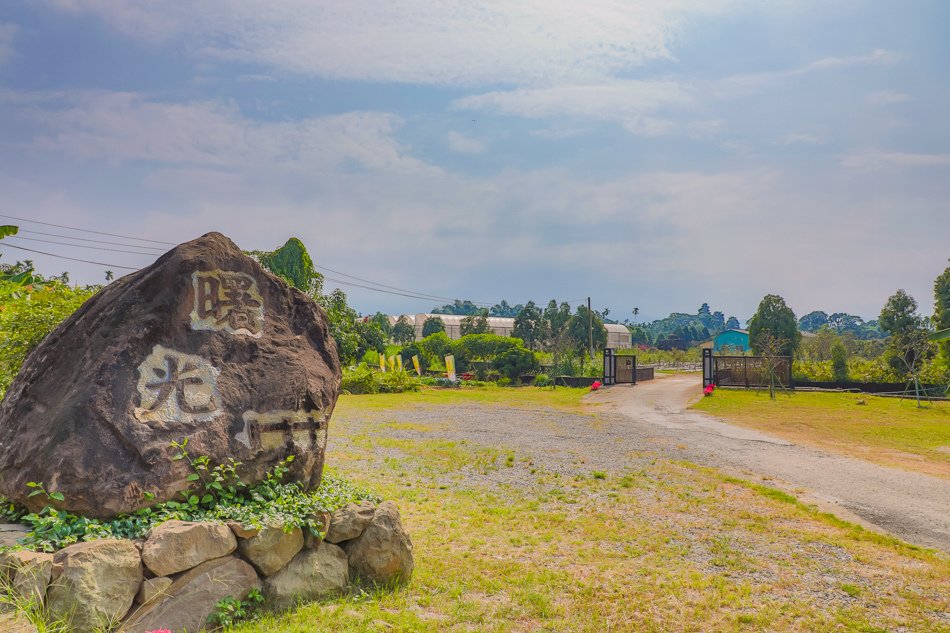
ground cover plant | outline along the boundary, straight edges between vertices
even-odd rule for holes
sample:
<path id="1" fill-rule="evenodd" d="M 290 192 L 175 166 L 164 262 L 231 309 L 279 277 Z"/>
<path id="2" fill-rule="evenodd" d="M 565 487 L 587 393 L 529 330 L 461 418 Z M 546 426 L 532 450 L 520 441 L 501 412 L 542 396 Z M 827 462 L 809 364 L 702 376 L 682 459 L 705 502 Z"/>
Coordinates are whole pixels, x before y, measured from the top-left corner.
<path id="1" fill-rule="evenodd" d="M 948 629 L 950 561 L 945 555 L 901 543 L 822 514 L 784 492 L 724 476 L 716 471 L 643 451 L 601 464 L 584 441 L 621 423 L 599 409 L 586 409 L 578 389 L 462 389 L 341 397 L 333 418 L 328 459 L 348 477 L 396 501 L 415 546 L 416 570 L 409 586 L 393 591 L 350 595 L 234 628 L 240 633 L 334 631 L 887 631 L 938 631 Z M 565 455 L 536 437 L 577 434 L 577 451 Z M 512 444 L 485 440 L 498 432 L 508 432 Z"/>
<path id="2" fill-rule="evenodd" d="M 233 461 L 228 464 L 212 465 L 205 456 L 191 456 L 187 450 L 187 441 L 174 445 L 178 451 L 174 458 L 187 460 L 194 470 L 188 477 L 190 487 L 181 492 L 179 498 L 110 519 L 95 519 L 75 515 L 48 505 L 38 512 L 31 512 L 0 496 L 0 518 L 26 525 L 31 530 L 21 544 L 24 549 L 52 552 L 77 542 L 108 538 L 143 539 L 153 527 L 169 520 L 204 521 L 236 521 L 249 528 L 259 528 L 269 524 L 283 525 L 287 529 L 311 527 L 311 517 L 321 512 L 331 512 L 352 502 L 367 500 L 377 503 L 381 500 L 369 490 L 357 486 L 330 470 L 325 471 L 318 489 L 305 492 L 298 482 L 285 482 L 292 456 L 279 464 L 258 484 L 247 486 L 238 479 L 236 469 L 240 464 Z M 63 501 L 63 495 L 56 493 L 48 493 L 41 482 L 30 482 L 31 496 L 44 495 L 51 501 Z"/>
<path id="3" fill-rule="evenodd" d="M 768 432 L 799 443 L 876 462 L 943 477 L 950 478 L 950 402 L 934 402 L 919 409 L 913 400 L 878 397 L 865 394 L 810 392 L 797 392 L 790 397 L 781 396 L 772 402 L 766 394 L 748 390 L 718 389 L 713 398 L 702 398 L 693 408 L 715 415 L 735 424 Z"/>

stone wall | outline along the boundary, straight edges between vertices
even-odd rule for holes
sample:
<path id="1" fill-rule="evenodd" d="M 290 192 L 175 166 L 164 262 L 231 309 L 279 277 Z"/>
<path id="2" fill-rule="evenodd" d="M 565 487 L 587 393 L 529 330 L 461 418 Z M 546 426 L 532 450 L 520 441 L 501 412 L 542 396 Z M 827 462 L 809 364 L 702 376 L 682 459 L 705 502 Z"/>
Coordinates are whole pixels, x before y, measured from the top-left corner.
<path id="1" fill-rule="evenodd" d="M 320 540 L 308 530 L 268 526 L 261 529 L 246 529 L 237 523 L 168 521 L 154 528 L 143 541 L 108 539 L 73 544 L 53 554 L 24 551 L 7 551 L 0 554 L 0 572 L 13 591 L 46 606 L 52 618 L 68 617 L 71 631 L 83 633 L 110 626 L 125 633 L 143 633 L 160 629 L 194 632 L 205 627 L 218 602 L 228 597 L 242 599 L 255 587 L 263 593 L 266 607 L 277 610 L 343 593 L 353 584 L 384 585 L 409 582 L 413 569 L 412 543 L 401 523 L 398 508 L 390 501 L 379 505 L 351 504 L 333 513 L 314 518 L 314 527 L 326 536 Z"/>

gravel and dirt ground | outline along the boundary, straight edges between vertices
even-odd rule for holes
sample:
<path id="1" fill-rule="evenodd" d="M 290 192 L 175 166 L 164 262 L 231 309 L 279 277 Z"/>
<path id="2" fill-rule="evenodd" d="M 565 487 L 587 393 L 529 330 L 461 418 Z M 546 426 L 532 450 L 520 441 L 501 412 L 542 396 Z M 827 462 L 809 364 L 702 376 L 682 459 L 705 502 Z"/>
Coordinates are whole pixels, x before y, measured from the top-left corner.
<path id="1" fill-rule="evenodd" d="M 909 542 L 950 551 L 950 481 L 884 466 L 795 444 L 783 439 L 753 430 L 740 428 L 686 407 L 701 396 L 701 379 L 698 374 L 673 374 L 634 386 L 618 386 L 590 396 L 587 400 L 612 406 L 628 420 L 626 427 L 633 438 L 647 435 L 647 441 L 683 458 L 747 477 L 763 477 L 773 485 L 794 491 L 798 496 L 840 516 L 887 532 Z"/>
<path id="2" fill-rule="evenodd" d="M 878 465 L 801 446 L 754 430 L 740 428 L 687 408 L 701 393 L 701 378 L 696 374 L 672 374 L 635 385 L 619 385 L 587 395 L 578 413 L 549 408 L 495 405 L 488 408 L 477 403 L 403 408 L 385 412 L 386 435 L 396 439 L 466 441 L 482 446 L 513 450 L 519 455 L 529 455 L 537 468 L 570 476 L 580 471 L 616 471 L 632 468 L 657 456 L 693 462 L 783 489 L 838 516 L 896 536 L 909 542 L 950 552 L 950 481 Z M 490 473 L 490 478 L 505 484 L 530 486 L 534 478 L 522 469 L 504 469 Z M 348 420 L 352 431 L 369 426 L 361 416 Z"/>

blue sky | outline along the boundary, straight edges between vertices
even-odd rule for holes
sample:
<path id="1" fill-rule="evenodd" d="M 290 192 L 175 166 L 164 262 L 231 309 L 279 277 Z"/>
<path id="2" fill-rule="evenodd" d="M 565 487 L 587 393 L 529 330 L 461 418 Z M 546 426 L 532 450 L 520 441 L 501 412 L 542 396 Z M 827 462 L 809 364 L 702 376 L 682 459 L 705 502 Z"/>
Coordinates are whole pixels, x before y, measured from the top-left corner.
<path id="1" fill-rule="evenodd" d="M 816 308 L 874 317 L 896 288 L 906 288 L 929 314 L 933 281 L 950 258 L 950 45 L 946 37 L 950 3 L 939 2 L 671 0 L 438 3 L 414 1 L 209 0 L 199 3 L 158 3 L 145 0 L 12 0 L 0 8 L 0 214 L 175 243 L 218 229 L 247 249 L 273 249 L 292 235 L 302 238 L 318 264 L 395 287 L 485 302 L 591 298 L 620 319 L 639 306 L 642 319 L 695 309 L 706 300 L 715 308 L 746 319 L 765 293 L 781 293 L 800 316 Z M 435 303 L 344 286 L 357 309 L 396 313 L 426 311 Z M 18 245 L 131 268 L 148 264 L 153 257 L 19 240 Z M 68 271 L 81 282 L 100 281 L 105 267 L 31 255 L 41 273 Z M 84 235 L 21 222 L 23 228 L 74 236 Z M 0 247 L 5 262 L 24 253 Z"/>

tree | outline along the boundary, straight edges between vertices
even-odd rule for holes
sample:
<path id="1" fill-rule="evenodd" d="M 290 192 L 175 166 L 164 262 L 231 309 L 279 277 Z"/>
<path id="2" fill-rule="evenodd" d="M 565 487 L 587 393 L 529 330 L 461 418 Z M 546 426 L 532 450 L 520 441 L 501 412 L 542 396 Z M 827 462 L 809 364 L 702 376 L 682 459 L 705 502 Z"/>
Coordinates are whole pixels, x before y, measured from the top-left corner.
<path id="1" fill-rule="evenodd" d="M 798 331 L 796 315 L 786 304 L 783 298 L 777 295 L 767 295 L 760 303 L 756 312 L 750 321 L 749 329 L 750 345 L 756 354 L 761 354 L 764 350 L 762 337 L 769 335 L 782 342 L 780 350 L 781 355 L 792 355 L 799 345 L 802 334 Z"/>
<path id="2" fill-rule="evenodd" d="M 812 311 L 799 319 L 799 327 L 802 331 L 811 332 L 816 332 L 824 325 L 828 324 L 828 315 L 823 311 Z"/>
<path id="3" fill-rule="evenodd" d="M 487 316 L 484 312 L 478 315 L 467 316 L 462 319 L 460 323 L 460 335 L 463 336 L 474 334 L 486 334 L 490 332 L 490 328 L 488 323 Z"/>
<path id="4" fill-rule="evenodd" d="M 950 265 L 935 279 L 934 286 L 934 313 L 932 319 L 935 329 L 939 331 L 950 327 Z M 950 340 L 945 340 L 937 343 L 942 357 L 950 364 Z"/>
<path id="5" fill-rule="evenodd" d="M 453 304 L 447 304 L 441 307 L 432 308 L 432 314 L 439 314 L 460 315 L 464 316 L 469 315 L 477 315 L 483 311 L 472 302 L 468 300 L 458 300 L 456 299 Z"/>
<path id="6" fill-rule="evenodd" d="M 253 251 L 246 253 L 259 261 L 264 268 L 283 279 L 296 288 L 315 298 L 323 293 L 323 275 L 316 271 L 312 260 L 302 242 L 297 237 L 290 237 L 283 246 L 273 252 Z"/>
<path id="7" fill-rule="evenodd" d="M 847 351 L 845 347 L 840 341 L 836 341 L 831 347 L 832 373 L 833 380 L 837 382 L 847 382 L 848 378 Z"/>
<path id="8" fill-rule="evenodd" d="M 709 304 L 704 302 L 700 307 L 697 312 L 698 315 L 710 315 L 711 313 Z"/>
<path id="9" fill-rule="evenodd" d="M 423 323 L 422 334 L 423 338 L 427 337 L 438 332 L 445 332 L 445 325 L 441 318 L 437 316 L 428 316 Z"/>
<path id="10" fill-rule="evenodd" d="M 725 329 L 740 329 L 740 323 L 735 316 L 730 316 L 725 324 Z"/>
<path id="11" fill-rule="evenodd" d="M 542 328 L 539 338 L 543 343 L 544 349 L 549 349 L 557 337 L 561 334 L 571 317 L 571 312 L 570 305 L 563 301 L 559 306 L 555 300 L 551 299 L 542 314 Z"/>
<path id="12" fill-rule="evenodd" d="M 921 319 L 917 313 L 917 301 L 902 289 L 898 289 L 896 293 L 889 298 L 882 309 L 878 322 L 881 329 L 892 336 L 899 336 L 910 332 L 922 326 Z"/>
<path id="13" fill-rule="evenodd" d="M 514 306 L 509 305 L 507 301 L 503 299 L 501 302 L 493 306 L 490 310 L 488 316 L 499 317 L 505 317 L 509 318 L 517 316 L 523 307 L 523 306 L 519 304 Z"/>
<path id="14" fill-rule="evenodd" d="M 588 310 L 586 306 L 578 306 L 574 316 L 570 318 L 566 328 L 574 345 L 574 349 L 578 354 L 588 349 L 589 337 L 593 339 L 594 350 L 601 350 L 606 347 L 607 335 L 603 322 L 595 312 Z"/>
<path id="15" fill-rule="evenodd" d="M 537 369 L 539 365 L 538 360 L 534 353 L 523 347 L 513 347 L 495 356 L 492 362 L 492 367 L 500 373 L 510 379 L 512 383 L 516 383 L 521 375 Z"/>
<path id="16" fill-rule="evenodd" d="M 888 346 L 888 362 L 894 370 L 905 376 L 913 375 L 919 370 L 919 366 L 926 358 L 926 345 L 920 341 L 926 341 L 927 332 L 924 326 L 924 321 L 917 312 L 917 301 L 901 288 L 888 299 L 879 315 L 879 327 L 890 335 Z"/>
<path id="17" fill-rule="evenodd" d="M 380 330 L 384 335 L 387 338 L 391 337 L 392 333 L 392 327 L 388 315 L 381 312 L 376 312 L 370 319 Z"/>
<path id="18" fill-rule="evenodd" d="M 523 340 L 529 349 L 534 350 L 538 344 L 542 334 L 542 312 L 533 301 L 529 301 L 521 310 L 515 318 L 514 324 L 513 335 Z"/>
<path id="19" fill-rule="evenodd" d="M 418 342 L 418 346 L 422 353 L 428 360 L 430 365 L 434 362 L 442 363 L 445 355 L 451 353 L 452 346 L 452 342 L 444 331 L 440 331 L 427 336 Z"/>
<path id="20" fill-rule="evenodd" d="M 395 342 L 401 345 L 404 345 L 412 342 L 415 338 L 415 328 L 410 324 L 405 316 L 400 316 L 392 329 L 392 337 Z"/>

